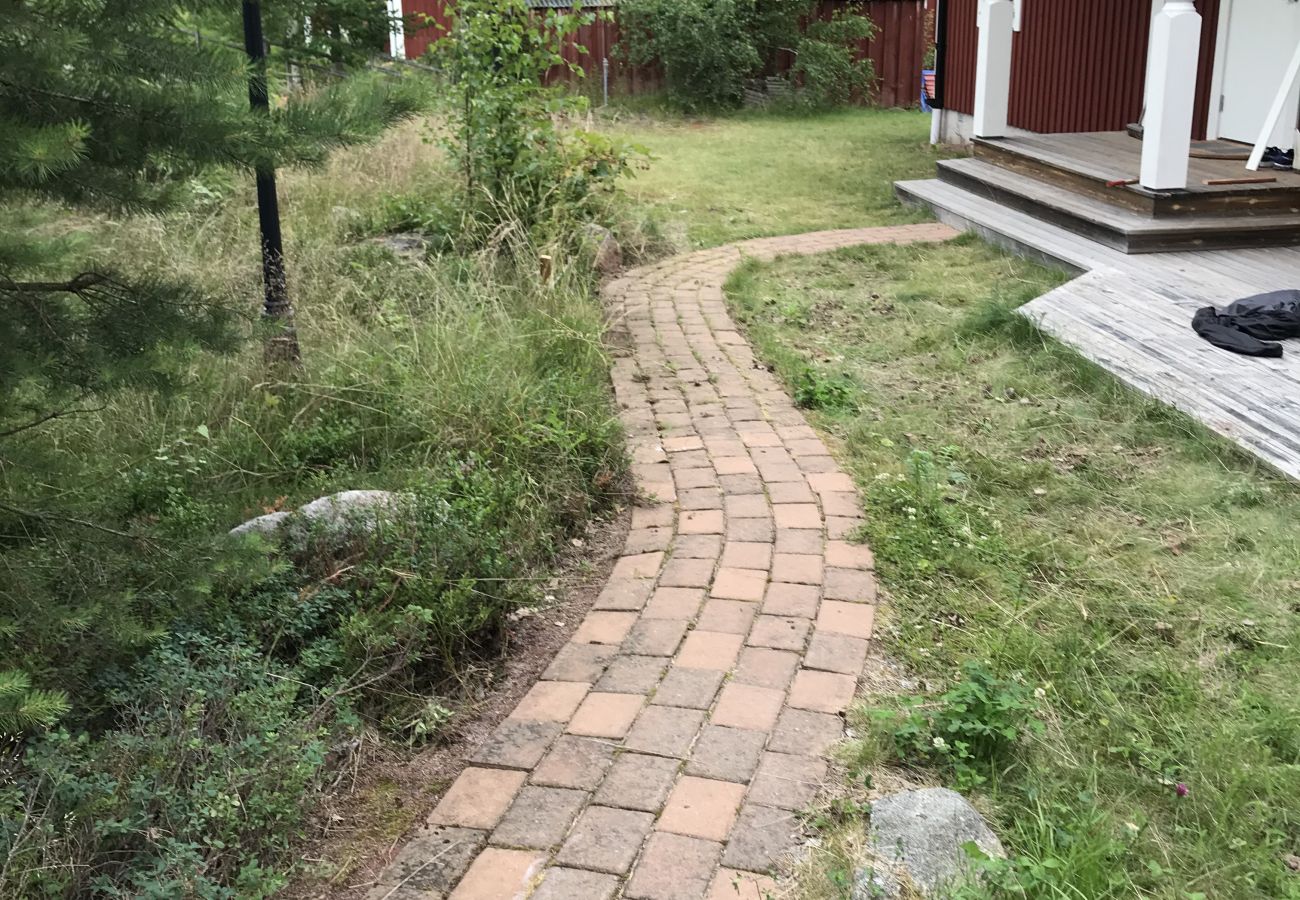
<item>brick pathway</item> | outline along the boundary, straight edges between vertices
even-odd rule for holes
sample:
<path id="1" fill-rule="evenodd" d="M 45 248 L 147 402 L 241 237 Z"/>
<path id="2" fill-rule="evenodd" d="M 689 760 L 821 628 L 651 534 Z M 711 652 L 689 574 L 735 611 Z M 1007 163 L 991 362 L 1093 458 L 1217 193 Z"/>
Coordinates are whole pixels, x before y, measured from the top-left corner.
<path id="1" fill-rule="evenodd" d="M 854 244 L 943 240 L 956 234 L 943 225 L 832 231 L 760 240 L 694 253 L 628 272 L 605 288 L 606 299 L 631 336 L 632 351 L 615 362 L 613 378 L 640 486 L 660 502 L 636 509 L 624 553 L 590 613 L 538 682 L 472 759 L 435 809 L 428 827 L 407 845 L 370 894 L 371 900 L 760 900 L 783 855 L 801 839 L 797 812 L 813 799 L 827 771 L 826 750 L 844 734 L 841 715 L 853 697 L 871 636 L 876 590 L 870 550 L 845 540 L 862 518 L 854 486 L 736 329 L 725 308 L 721 284 L 742 258 L 819 252 Z"/>

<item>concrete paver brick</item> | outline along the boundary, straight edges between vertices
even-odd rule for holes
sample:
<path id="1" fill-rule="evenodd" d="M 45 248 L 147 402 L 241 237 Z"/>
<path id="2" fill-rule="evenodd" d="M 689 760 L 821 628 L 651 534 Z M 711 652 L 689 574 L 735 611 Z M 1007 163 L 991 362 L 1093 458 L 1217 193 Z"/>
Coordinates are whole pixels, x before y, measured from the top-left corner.
<path id="1" fill-rule="evenodd" d="M 805 584 L 794 584 L 773 581 L 768 586 L 762 607 L 762 613 L 770 616 L 804 618 L 810 619 L 815 617 L 820 603 L 820 590 L 818 586 Z"/>
<path id="2" fill-rule="evenodd" d="M 804 529 L 823 529 L 823 523 L 822 514 L 815 504 L 807 503 L 791 503 L 773 505 L 775 525 L 779 528 Z"/>
<path id="3" fill-rule="evenodd" d="M 687 900 L 704 897 L 716 872 L 723 848 L 721 843 L 664 832 L 654 832 L 647 842 L 645 850 L 623 894 L 629 900 Z"/>
<path id="4" fill-rule="evenodd" d="M 599 679 L 610 661 L 617 656 L 618 648 L 603 645 L 583 644 L 570 642 L 563 645 L 543 674 L 543 679 L 552 681 L 583 682 L 592 683 Z"/>
<path id="5" fill-rule="evenodd" d="M 659 830 L 715 841 L 725 841 L 735 819 L 746 790 L 743 784 L 683 775 L 677 782 L 655 827 Z"/>
<path id="6" fill-rule="evenodd" d="M 874 622 L 874 606 L 867 604 L 825 599 L 821 605 L 816 621 L 817 629 L 832 634 L 840 634 L 860 638 L 870 638 Z"/>
<path id="7" fill-rule="evenodd" d="M 628 872 L 654 822 L 654 817 L 650 813 L 596 806 L 589 806 L 578 819 L 556 858 L 558 864 L 620 875 Z"/>
<path id="8" fill-rule="evenodd" d="M 655 704 L 700 709 L 706 709 L 710 707 L 726 673 L 718 670 L 688 668 L 681 665 L 673 665 L 656 690 L 651 702 Z"/>
<path id="9" fill-rule="evenodd" d="M 802 755 L 768 752 L 763 755 L 746 800 L 751 803 L 791 810 L 805 809 L 813 800 L 827 773 L 827 762 L 822 758 Z"/>
<path id="10" fill-rule="evenodd" d="M 799 654 L 791 652 L 751 646 L 745 648 L 741 653 L 733 680 L 738 683 L 777 689 L 783 691 L 789 686 L 799 663 Z"/>
<path id="11" fill-rule="evenodd" d="M 642 618 L 680 619 L 687 620 L 695 618 L 704 602 L 706 591 L 700 588 L 661 587 L 655 590 L 642 612 Z"/>
<path id="12" fill-rule="evenodd" d="M 676 664 L 689 668 L 712 669 L 724 671 L 730 670 L 734 665 L 744 640 L 744 635 L 705 631 L 696 629 L 687 636 L 676 658 Z"/>
<path id="13" fill-rule="evenodd" d="M 511 803 L 527 777 L 525 773 L 511 770 L 470 767 L 462 771 L 435 808 L 429 818 L 430 823 L 488 830 L 494 828 Z"/>
<path id="14" fill-rule="evenodd" d="M 721 509 L 706 509 L 683 512 L 679 526 L 679 534 L 722 534 L 724 529 L 724 515 Z"/>
<path id="15" fill-rule="evenodd" d="M 821 584 L 823 575 L 823 558 L 820 553 L 800 554 L 777 552 L 773 559 L 771 578 L 775 581 L 813 585 Z"/>
<path id="16" fill-rule="evenodd" d="M 716 559 L 707 558 L 673 558 L 667 563 L 659 580 L 661 586 L 706 588 L 711 584 Z"/>
<path id="17" fill-rule="evenodd" d="M 585 698 L 569 722 L 567 731 L 575 735 L 616 739 L 624 736 L 634 721 L 645 700 L 641 694 L 607 693 L 592 691 Z"/>
<path id="18" fill-rule="evenodd" d="M 658 619 L 646 618 L 638 622 L 631 630 L 623 645 L 623 652 L 630 654 L 665 657 L 671 656 L 681 643 L 689 624 L 685 619 Z"/>
<path id="19" fill-rule="evenodd" d="M 550 850 L 559 846 L 572 823 L 585 803 L 588 795 L 585 791 L 534 786 L 524 786 L 492 834 L 490 841 L 493 846 L 537 850 Z"/>
<path id="20" fill-rule="evenodd" d="M 804 665 L 808 668 L 856 676 L 861 672 L 868 652 L 868 640 L 815 629 L 804 657 Z"/>
<path id="21" fill-rule="evenodd" d="M 614 644 L 621 643 L 637 619 L 637 614 L 632 612 L 593 611 L 588 613 L 573 636 L 573 641 L 581 643 Z"/>
<path id="22" fill-rule="evenodd" d="M 825 755 L 830 747 L 842 739 L 844 735 L 844 722 L 839 716 L 788 707 L 782 711 L 767 748 L 776 752 L 811 755 Z"/>
<path id="23" fill-rule="evenodd" d="M 779 553 L 802 554 L 822 554 L 824 546 L 824 540 L 820 531 L 809 529 L 797 529 L 781 528 L 776 530 L 775 537 L 775 551 Z"/>
<path id="24" fill-rule="evenodd" d="M 711 599 L 706 603 L 695 626 L 702 631 L 721 632 L 742 635 L 747 634 L 760 604 L 734 600 Z"/>
<path id="25" fill-rule="evenodd" d="M 653 589 L 654 583 L 651 579 L 639 578 L 610 579 L 598 596 L 592 608 L 598 610 L 633 611 L 643 608 Z"/>
<path id="26" fill-rule="evenodd" d="M 379 883 L 385 890 L 378 892 L 381 897 L 392 891 L 394 886 L 401 884 L 415 892 L 426 892 L 441 897 L 455 886 L 483 847 L 487 838 L 486 831 L 436 825 L 420 830 L 383 871 Z"/>
<path id="27" fill-rule="evenodd" d="M 685 767 L 686 774 L 719 780 L 748 783 L 753 775 L 767 739 L 766 732 L 712 725 L 708 725 L 702 732 Z"/>
<path id="28" fill-rule="evenodd" d="M 760 615 L 756 620 L 748 640 L 749 645 L 795 651 L 801 651 L 809 628 L 809 620 L 788 616 Z"/>
<path id="29" fill-rule="evenodd" d="M 655 551 L 622 556 L 616 563 L 611 573 L 611 578 L 653 578 L 658 572 L 664 557 L 663 551 Z"/>
<path id="30" fill-rule="evenodd" d="M 577 869 L 555 867 L 545 871 L 544 879 L 536 891 L 531 895 L 528 900 L 613 900 L 620 883 L 617 876 Z"/>
<path id="31" fill-rule="evenodd" d="M 779 867 L 783 859 L 797 847 L 802 837 L 797 818 L 791 811 L 746 803 L 741 810 L 723 854 L 722 861 L 726 867 L 760 873 L 773 872 Z"/>
<path id="32" fill-rule="evenodd" d="M 539 763 L 553 742 L 563 730 L 563 724 L 559 722 L 517 720 L 507 719 L 500 724 L 471 757 L 470 762 L 484 766 L 530 770 Z"/>
<path id="33" fill-rule="evenodd" d="M 623 753 L 618 755 L 607 776 L 594 796 L 592 801 L 597 805 L 653 812 L 657 812 L 663 808 L 680 768 L 680 762 L 674 758 L 634 753 Z"/>
<path id="34" fill-rule="evenodd" d="M 720 565 L 724 568 L 761 570 L 766 571 L 772 566 L 773 550 L 771 543 L 731 541 L 724 545 Z"/>
<path id="35" fill-rule="evenodd" d="M 589 684 L 578 682 L 550 681 L 540 681 L 529 690 L 510 714 L 508 718 L 536 721 L 546 721 L 567 722 L 579 705 L 589 689 Z"/>
<path id="36" fill-rule="evenodd" d="M 715 576 L 710 596 L 723 599 L 750 601 L 761 601 L 767 585 L 767 573 L 750 569 L 728 568 L 720 568 Z"/>
<path id="37" fill-rule="evenodd" d="M 832 568 L 825 569 L 823 592 L 826 599 L 868 603 L 874 602 L 877 595 L 877 587 L 875 575 L 871 572 L 855 569 Z"/>
<path id="38" fill-rule="evenodd" d="M 617 694 L 647 694 L 656 688 L 668 663 L 661 657 L 622 655 L 612 661 L 605 673 L 592 689 L 598 692 Z"/>
<path id="39" fill-rule="evenodd" d="M 791 707 L 826 713 L 837 714 L 844 712 L 851 703 L 856 689 L 856 680 L 855 676 L 808 669 L 803 669 L 797 673 L 792 686 L 788 702 Z"/>
<path id="40" fill-rule="evenodd" d="M 784 701 L 784 693 L 778 689 L 732 682 L 725 686 L 711 717 L 713 724 L 768 732 L 775 726 Z"/>
<path id="41" fill-rule="evenodd" d="M 550 752 L 534 770 L 531 777 L 532 782 L 540 785 L 573 788 L 591 791 L 595 789 L 613 762 L 614 746 L 608 741 L 571 735 L 563 735 L 557 739 Z"/>
<path id="42" fill-rule="evenodd" d="M 825 565 L 840 568 L 874 570 L 874 556 L 870 548 L 865 545 L 852 543 L 840 540 L 827 541 L 825 552 Z"/>
<path id="43" fill-rule="evenodd" d="M 450 894 L 448 900 L 513 900 L 524 897 L 530 883 L 540 872 L 547 858 L 533 851 L 508 850 L 490 847 L 480 853 L 455 889 Z"/>
<path id="44" fill-rule="evenodd" d="M 774 537 L 775 530 L 771 519 L 763 518 L 744 518 L 732 520 L 727 523 L 725 533 L 728 541 L 749 542 L 760 542 L 771 543 Z"/>
<path id="45" fill-rule="evenodd" d="M 681 759 L 686 758 L 705 718 L 705 711 L 696 709 L 651 705 L 645 708 L 624 740 L 624 745 L 627 749 L 650 754 Z"/>

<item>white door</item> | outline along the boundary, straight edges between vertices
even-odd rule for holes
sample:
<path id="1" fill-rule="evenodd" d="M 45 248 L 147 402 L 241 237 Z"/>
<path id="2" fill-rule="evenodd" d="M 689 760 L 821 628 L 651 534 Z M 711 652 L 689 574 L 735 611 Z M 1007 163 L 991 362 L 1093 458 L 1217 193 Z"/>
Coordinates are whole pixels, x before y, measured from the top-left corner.
<path id="1" fill-rule="evenodd" d="M 1220 137 L 1252 144 L 1256 141 L 1290 62 L 1300 42 L 1300 0 L 1232 0 L 1224 10 L 1229 16 L 1226 46 L 1220 49 L 1224 54 L 1222 105 L 1218 129 Z M 1295 144 L 1296 117 L 1300 110 L 1300 89 L 1294 89 L 1285 109 L 1291 111 L 1290 115 L 1284 114 L 1269 144 L 1289 148 Z"/>

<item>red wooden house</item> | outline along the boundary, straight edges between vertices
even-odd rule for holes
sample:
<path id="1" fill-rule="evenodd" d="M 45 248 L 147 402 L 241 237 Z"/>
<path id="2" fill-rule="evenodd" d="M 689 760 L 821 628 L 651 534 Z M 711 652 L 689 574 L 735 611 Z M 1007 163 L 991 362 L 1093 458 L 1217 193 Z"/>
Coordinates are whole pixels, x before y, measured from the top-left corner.
<path id="1" fill-rule="evenodd" d="M 940 0 L 934 138 L 974 144 L 975 158 L 940 163 L 938 183 L 1000 202 L 1130 252 L 1300 243 L 1300 176 L 1289 170 L 1257 168 L 1266 147 L 1294 148 L 1300 99 L 1300 4 L 1294 0 Z M 903 186 L 899 193 L 943 210 L 915 191 Z"/>

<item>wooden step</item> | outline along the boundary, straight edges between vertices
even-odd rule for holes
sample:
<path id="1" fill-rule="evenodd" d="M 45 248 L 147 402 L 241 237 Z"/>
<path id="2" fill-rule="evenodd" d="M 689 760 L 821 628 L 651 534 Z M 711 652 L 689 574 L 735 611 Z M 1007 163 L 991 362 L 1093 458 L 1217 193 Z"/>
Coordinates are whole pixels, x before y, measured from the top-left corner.
<path id="1" fill-rule="evenodd" d="M 1136 153 L 1114 154 L 1105 144 L 1099 143 L 1095 153 L 1084 154 L 1080 145 L 1089 135 L 1076 135 L 1068 148 L 1053 146 L 1050 135 L 1027 138 L 1000 139 L 974 138 L 974 155 L 984 161 L 1106 203 L 1161 218 L 1222 215 L 1263 217 L 1300 215 L 1300 180 L 1291 173 L 1279 174 L 1277 183 L 1266 185 L 1243 185 L 1206 188 L 1196 182 L 1183 191 L 1153 191 L 1136 184 L 1107 188 L 1107 182 L 1137 179 L 1140 156 Z M 1253 175 L 1242 168 L 1242 176 Z M 1139 149 L 1140 142 L 1131 141 Z"/>
<path id="2" fill-rule="evenodd" d="M 1300 215 L 1183 215 L 1162 217 L 1099 199 L 1093 193 L 1081 192 L 977 158 L 945 160 L 937 165 L 940 180 L 976 195 L 994 201 L 1126 253 L 1247 248 L 1265 246 L 1287 246 L 1300 244 Z"/>

